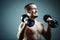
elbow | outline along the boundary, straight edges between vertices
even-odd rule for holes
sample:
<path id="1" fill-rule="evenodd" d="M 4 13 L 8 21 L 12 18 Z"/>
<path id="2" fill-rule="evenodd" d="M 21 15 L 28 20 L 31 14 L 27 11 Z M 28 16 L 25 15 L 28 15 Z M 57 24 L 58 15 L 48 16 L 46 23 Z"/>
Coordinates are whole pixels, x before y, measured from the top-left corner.
<path id="1" fill-rule="evenodd" d="M 19 36 L 17 32 L 17 39 L 19 39 Z"/>
<path id="2" fill-rule="evenodd" d="M 17 33 L 17 39 L 19 39 L 20 33 Z"/>

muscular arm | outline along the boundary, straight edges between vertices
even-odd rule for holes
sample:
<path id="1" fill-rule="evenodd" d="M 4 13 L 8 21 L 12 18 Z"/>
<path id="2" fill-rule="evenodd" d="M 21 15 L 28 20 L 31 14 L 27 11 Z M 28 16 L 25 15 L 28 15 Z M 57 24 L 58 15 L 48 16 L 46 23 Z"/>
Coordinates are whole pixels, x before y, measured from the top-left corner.
<path id="1" fill-rule="evenodd" d="M 18 40 L 23 40 L 24 36 L 24 33 L 26 26 L 25 24 L 20 24 L 17 35 L 18 36 Z"/>
<path id="2" fill-rule="evenodd" d="M 49 24 L 48 25 L 47 32 L 45 29 L 44 31 L 44 26 L 42 25 L 43 28 L 42 33 L 42 34 L 46 40 L 51 40 L 51 28 Z"/>

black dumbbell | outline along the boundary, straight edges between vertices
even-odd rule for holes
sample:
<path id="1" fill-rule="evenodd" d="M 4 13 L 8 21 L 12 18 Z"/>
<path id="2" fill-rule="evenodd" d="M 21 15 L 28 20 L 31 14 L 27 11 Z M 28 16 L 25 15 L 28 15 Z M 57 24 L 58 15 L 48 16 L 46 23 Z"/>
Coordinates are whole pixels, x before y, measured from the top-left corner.
<path id="1" fill-rule="evenodd" d="M 29 18 L 30 17 L 26 14 L 23 14 L 22 17 L 22 22 L 24 22 L 25 22 L 27 26 L 31 27 L 34 26 L 35 22 L 33 19 Z M 24 20 L 27 16 L 28 20 L 27 18 L 25 21 Z"/>
<path id="2" fill-rule="evenodd" d="M 50 25 L 53 29 L 54 28 L 58 27 L 58 22 L 56 20 L 52 20 L 50 21 Z M 46 23 L 48 18 L 49 18 L 53 19 L 52 18 L 49 14 L 45 14 L 47 15 L 44 15 L 43 19 Z"/>

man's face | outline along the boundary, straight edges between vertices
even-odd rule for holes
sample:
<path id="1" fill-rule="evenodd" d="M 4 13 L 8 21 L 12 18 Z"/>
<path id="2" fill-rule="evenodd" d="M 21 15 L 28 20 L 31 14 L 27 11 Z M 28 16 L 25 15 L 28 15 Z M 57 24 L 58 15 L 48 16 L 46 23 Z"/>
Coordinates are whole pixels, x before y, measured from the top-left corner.
<path id="1" fill-rule="evenodd" d="M 35 18 L 38 16 L 38 10 L 36 5 L 34 4 L 29 5 L 29 8 L 27 10 L 27 14 L 30 14 L 30 17 Z"/>

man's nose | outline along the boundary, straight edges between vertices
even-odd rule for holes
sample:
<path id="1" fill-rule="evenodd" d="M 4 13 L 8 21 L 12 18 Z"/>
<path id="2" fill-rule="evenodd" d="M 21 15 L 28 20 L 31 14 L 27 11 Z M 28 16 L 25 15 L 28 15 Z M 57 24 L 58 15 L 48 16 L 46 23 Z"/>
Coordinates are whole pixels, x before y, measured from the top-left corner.
<path id="1" fill-rule="evenodd" d="M 35 10 L 34 9 L 31 11 L 35 13 Z"/>
<path id="2" fill-rule="evenodd" d="M 32 11 L 34 14 L 36 10 L 33 9 Z"/>
<path id="3" fill-rule="evenodd" d="M 32 10 L 32 13 L 37 13 L 39 11 L 35 10 Z"/>

